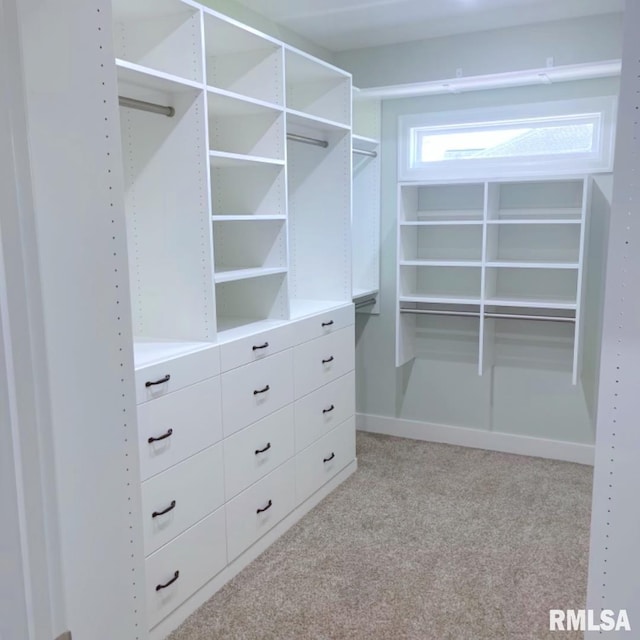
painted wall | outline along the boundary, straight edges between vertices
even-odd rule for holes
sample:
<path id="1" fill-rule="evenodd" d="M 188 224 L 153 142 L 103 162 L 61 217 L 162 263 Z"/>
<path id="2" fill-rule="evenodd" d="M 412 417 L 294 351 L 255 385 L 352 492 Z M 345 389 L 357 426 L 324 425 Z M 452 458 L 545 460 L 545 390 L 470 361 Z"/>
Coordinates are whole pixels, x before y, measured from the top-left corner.
<path id="1" fill-rule="evenodd" d="M 617 13 L 598 16 L 446 37 L 414 42 L 348 51 L 334 54 L 335 64 L 350 71 L 354 77 L 354 85 L 361 88 L 452 78 L 456 76 L 456 69 L 462 69 L 462 76 L 469 76 L 545 67 L 548 58 L 552 57 L 555 65 L 565 65 L 621 58 L 622 14 Z"/>
<path id="2" fill-rule="evenodd" d="M 395 335 L 394 305 L 395 301 L 397 146 L 398 116 L 410 113 L 451 110 L 617 94 L 618 80 L 607 79 L 560 84 L 387 101 L 383 102 L 381 168 L 381 287 L 379 316 L 358 315 L 357 334 L 357 410 L 361 413 L 530 436 L 588 444 L 593 444 L 594 431 L 589 409 L 593 409 L 594 399 L 585 397 L 585 389 L 592 396 L 597 385 L 596 373 L 599 344 L 599 321 L 584 330 L 591 344 L 585 362 L 588 385 L 572 386 L 568 372 L 551 369 L 520 366 L 495 366 L 492 372 L 478 377 L 476 363 L 463 352 L 456 357 L 421 357 L 397 370 L 394 363 Z M 606 178 L 597 190 L 598 218 L 590 244 L 594 259 L 589 268 L 587 309 L 601 306 L 603 254 L 601 234 L 605 233 L 608 188 Z"/>
<path id="3" fill-rule="evenodd" d="M 207 6 L 258 30 L 331 63 L 333 62 L 333 53 L 298 34 L 282 26 L 275 23 L 268 18 L 232 0 L 199 0 L 202 4 Z"/>

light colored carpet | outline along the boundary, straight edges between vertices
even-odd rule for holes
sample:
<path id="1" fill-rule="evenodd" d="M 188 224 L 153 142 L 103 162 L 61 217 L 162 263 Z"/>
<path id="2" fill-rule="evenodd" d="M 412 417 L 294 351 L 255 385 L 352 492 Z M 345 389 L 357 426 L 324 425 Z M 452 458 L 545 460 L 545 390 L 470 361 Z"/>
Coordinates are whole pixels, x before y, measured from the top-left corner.
<path id="1" fill-rule="evenodd" d="M 584 608 L 586 590 L 592 471 L 587 466 L 361 433 L 357 436 L 358 471 L 170 635 L 171 640 L 526 640 L 581 638 L 578 632 L 548 632 L 549 609 Z"/>

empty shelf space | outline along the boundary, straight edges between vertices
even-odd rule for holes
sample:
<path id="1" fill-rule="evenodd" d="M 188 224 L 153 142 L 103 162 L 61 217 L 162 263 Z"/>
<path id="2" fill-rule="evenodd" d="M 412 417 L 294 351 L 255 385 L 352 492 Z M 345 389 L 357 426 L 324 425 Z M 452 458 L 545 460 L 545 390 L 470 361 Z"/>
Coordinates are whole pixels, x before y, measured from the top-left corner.
<path id="1" fill-rule="evenodd" d="M 351 109 L 351 78 L 347 73 L 332 66 L 312 58 L 301 52 L 288 49 L 285 52 L 285 77 L 286 103 L 289 108 L 299 112 L 331 121 L 350 127 Z"/>
<path id="2" fill-rule="evenodd" d="M 543 262 L 524 262 L 512 260 L 503 260 L 501 261 L 490 261 L 486 263 L 486 267 L 505 268 L 528 269 L 546 269 L 575 270 L 579 269 L 579 263 Z"/>
<path id="3" fill-rule="evenodd" d="M 278 274 L 283 274 L 287 272 L 286 267 L 261 267 L 257 268 L 230 269 L 228 270 L 216 271 L 214 278 L 216 283 L 221 283 L 256 278 Z"/>
<path id="4" fill-rule="evenodd" d="M 441 261 L 457 263 L 478 263 L 468 266 L 481 266 L 483 238 L 483 227 L 479 225 L 452 225 L 424 226 L 413 225 L 409 226 L 401 225 L 399 239 L 399 258 L 403 264 L 407 261 Z"/>
<path id="5" fill-rule="evenodd" d="M 291 306 L 290 317 L 292 320 L 302 318 L 342 307 L 350 303 L 346 301 L 334 300 L 316 300 L 295 298 L 291 300 Z"/>
<path id="6" fill-rule="evenodd" d="M 243 215 L 212 215 L 212 222 L 242 222 L 265 221 L 286 221 L 286 216 L 282 215 L 258 215 L 247 214 Z"/>
<path id="7" fill-rule="evenodd" d="M 464 306 L 469 305 L 480 305 L 480 296 L 476 297 L 468 297 L 452 295 L 441 294 L 439 295 L 404 295 L 399 297 L 399 303 L 411 303 L 434 304 L 460 305 Z"/>
<path id="8" fill-rule="evenodd" d="M 116 59 L 116 66 L 119 90 L 122 85 L 126 85 L 139 88 L 140 89 L 168 93 L 178 93 L 202 89 L 202 84 L 195 81 L 188 80 L 175 75 L 143 66 L 120 59 Z"/>
<path id="9" fill-rule="evenodd" d="M 452 222 L 465 222 L 474 221 L 482 223 L 484 216 L 484 197 L 485 187 L 484 183 L 472 184 L 421 185 L 400 185 L 399 202 L 399 219 L 403 222 L 415 221 Z"/>
<path id="10" fill-rule="evenodd" d="M 482 261 L 447 260 L 437 260 L 415 259 L 413 260 L 403 260 L 399 262 L 400 266 L 418 266 L 455 267 L 482 267 Z"/>
<path id="11" fill-rule="evenodd" d="M 230 91 L 213 88 L 209 86 L 207 87 L 208 101 L 208 110 L 209 116 L 258 115 L 268 112 L 283 113 L 283 107 L 276 104 L 254 98 L 241 95 Z"/>
<path id="12" fill-rule="evenodd" d="M 227 221 L 214 223 L 214 252 L 216 281 L 226 281 L 286 271 L 287 261 L 286 229 L 283 220 L 254 220 L 250 222 Z"/>
<path id="13" fill-rule="evenodd" d="M 257 33 L 252 29 L 228 19 L 205 8 L 204 25 L 207 83 L 211 86 L 272 103 L 282 105 L 284 93 L 283 88 L 282 47 L 279 43 L 266 36 Z"/>
<path id="14" fill-rule="evenodd" d="M 441 298 L 479 299 L 481 294 L 482 269 L 480 267 L 464 265 L 458 266 L 400 266 L 399 281 L 400 298 L 412 297 Z"/>
<path id="15" fill-rule="evenodd" d="M 575 299 L 559 297 L 554 298 L 546 297 L 520 296 L 508 298 L 509 297 L 490 296 L 492 297 L 486 297 L 484 301 L 486 305 L 490 305 L 498 307 L 519 307 L 533 309 L 575 310 L 577 305 Z"/>
<path id="16" fill-rule="evenodd" d="M 482 227 L 484 224 L 480 213 L 480 219 L 475 218 L 466 220 L 462 219 L 451 219 L 453 220 L 440 219 L 428 220 L 424 219 L 400 222 L 400 228 L 421 227 L 425 227 L 429 226 L 434 227 L 440 227 L 471 226 Z"/>
<path id="17" fill-rule="evenodd" d="M 244 317 L 222 317 L 218 319 L 217 333 L 217 342 L 222 343 L 231 341 L 250 336 L 271 329 L 281 326 L 287 322 L 283 320 L 260 319 Z"/>
<path id="18" fill-rule="evenodd" d="M 284 161 L 276 161 L 265 159 L 256 159 L 252 157 L 216 153 L 211 156 L 211 196 L 212 214 L 214 219 L 219 216 L 238 216 L 249 219 L 265 216 L 283 220 L 286 215 L 286 187 Z"/>
<path id="19" fill-rule="evenodd" d="M 380 141 L 377 139 L 355 134 L 353 134 L 352 137 L 353 146 L 368 150 L 375 150 L 380 145 Z"/>
<path id="20" fill-rule="evenodd" d="M 569 218 L 568 219 L 563 217 L 554 218 L 545 216 L 545 217 L 536 218 L 522 217 L 515 217 L 511 219 L 489 220 L 487 221 L 487 225 L 520 225 L 524 226 L 529 225 L 581 225 L 582 223 L 581 217 Z"/>
<path id="21" fill-rule="evenodd" d="M 116 57 L 126 61 L 161 71 L 193 81 L 200 82 L 203 74 L 202 65 L 202 48 L 199 11 L 195 8 L 179 2 L 161 1 L 157 3 L 145 2 L 126 2 L 126 0 L 115 0 L 112 5 L 114 47 Z"/>
<path id="22" fill-rule="evenodd" d="M 343 123 L 318 116 L 302 112 L 288 108 L 286 111 L 287 116 L 287 127 L 288 131 L 292 126 L 300 126 L 307 127 L 316 131 L 330 133 L 336 131 L 349 131 L 349 126 Z"/>

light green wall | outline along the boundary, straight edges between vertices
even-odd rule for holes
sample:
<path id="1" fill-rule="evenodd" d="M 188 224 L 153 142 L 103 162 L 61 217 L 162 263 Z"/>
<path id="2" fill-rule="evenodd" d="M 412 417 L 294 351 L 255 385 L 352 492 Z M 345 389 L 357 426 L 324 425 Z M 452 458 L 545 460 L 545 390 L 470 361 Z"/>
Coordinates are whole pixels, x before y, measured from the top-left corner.
<path id="1" fill-rule="evenodd" d="M 319 46 L 289 29 L 275 23 L 261 14 L 253 11 L 233 0 L 199 0 L 203 4 L 211 8 L 282 41 L 329 62 L 333 63 L 333 54 L 325 48 Z"/>
<path id="2" fill-rule="evenodd" d="M 534 368 L 497 366 L 480 378 L 477 373 L 477 363 L 458 358 L 456 362 L 422 357 L 399 369 L 395 368 L 395 274 L 396 252 L 397 124 L 399 116 L 410 113 L 431 112 L 617 94 L 618 80 L 606 79 L 543 86 L 387 101 L 383 102 L 381 165 L 381 287 L 379 316 L 357 315 L 357 410 L 363 413 L 416 420 L 424 422 L 474 428 L 582 443 L 593 443 L 593 429 L 589 413 L 595 400 L 586 397 L 582 385 L 572 386 L 569 373 Z M 588 392 L 593 395 L 597 387 L 596 372 L 599 343 L 599 324 L 587 326 L 586 334 L 591 342 L 585 361 Z M 597 242 L 591 242 L 596 253 L 590 275 L 588 308 L 601 305 L 602 269 L 602 251 Z M 594 228 L 595 233 L 603 233 L 604 225 L 600 222 Z"/>
<path id="3" fill-rule="evenodd" d="M 351 72 L 356 86 L 361 88 L 427 81 L 455 77 L 457 68 L 462 69 L 462 76 L 469 76 L 545 67 L 548 57 L 553 57 L 555 66 L 621 58 L 622 26 L 622 13 L 590 17 L 438 38 L 421 41 L 334 53 L 335 64 Z"/>

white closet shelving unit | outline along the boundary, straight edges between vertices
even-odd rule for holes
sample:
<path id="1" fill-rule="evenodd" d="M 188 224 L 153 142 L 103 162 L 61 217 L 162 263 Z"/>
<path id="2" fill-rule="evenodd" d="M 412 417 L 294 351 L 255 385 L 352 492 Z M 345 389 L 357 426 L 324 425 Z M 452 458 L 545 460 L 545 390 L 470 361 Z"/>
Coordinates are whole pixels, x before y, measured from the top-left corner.
<path id="1" fill-rule="evenodd" d="M 379 100 L 357 100 L 358 91 L 354 88 L 352 149 L 353 169 L 353 190 L 352 223 L 353 245 L 352 249 L 353 263 L 352 297 L 359 313 L 379 313 L 380 265 L 380 158 L 381 104 Z"/>
<path id="2" fill-rule="evenodd" d="M 351 75 L 190 0 L 115 0 L 113 7 L 126 198 L 125 207 L 132 296 L 147 617 L 150 638 L 160 640 L 355 469 L 355 349 L 351 265 L 352 244 Z"/>
<path id="3" fill-rule="evenodd" d="M 399 185 L 398 209 L 397 326 L 397 365 L 401 366 L 416 355 L 419 341 L 435 335 L 448 339 L 451 350 L 464 350 L 469 357 L 474 350 L 480 374 L 496 363 L 538 360 L 570 371 L 574 385 L 579 377 L 584 238 L 590 183 L 586 177 L 458 183 L 404 183 Z"/>

